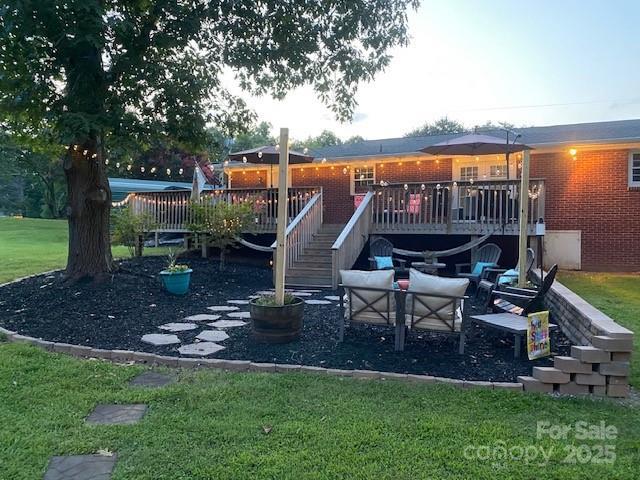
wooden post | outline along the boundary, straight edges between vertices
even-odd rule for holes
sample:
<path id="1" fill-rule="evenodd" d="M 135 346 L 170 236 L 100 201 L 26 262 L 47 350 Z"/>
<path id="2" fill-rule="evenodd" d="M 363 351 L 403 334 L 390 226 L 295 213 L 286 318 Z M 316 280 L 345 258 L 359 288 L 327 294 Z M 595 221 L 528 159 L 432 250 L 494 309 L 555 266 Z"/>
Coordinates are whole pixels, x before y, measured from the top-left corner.
<path id="1" fill-rule="evenodd" d="M 275 296 L 277 305 L 284 305 L 285 274 L 286 258 L 286 251 L 285 247 L 286 239 L 287 217 L 288 219 L 287 188 L 288 162 L 289 150 L 288 144 L 289 138 L 289 133 L 288 128 L 281 128 L 279 145 L 280 155 L 279 160 L 278 183 L 277 233 L 276 243 L 277 241 L 275 272 Z"/>
<path id="2" fill-rule="evenodd" d="M 529 174 L 530 154 L 529 150 L 524 150 L 522 158 L 521 183 L 520 188 L 519 245 L 519 268 L 518 287 L 523 288 L 526 284 L 526 263 L 526 257 L 528 230 L 528 209 L 529 197 L 528 193 L 529 183 Z"/>

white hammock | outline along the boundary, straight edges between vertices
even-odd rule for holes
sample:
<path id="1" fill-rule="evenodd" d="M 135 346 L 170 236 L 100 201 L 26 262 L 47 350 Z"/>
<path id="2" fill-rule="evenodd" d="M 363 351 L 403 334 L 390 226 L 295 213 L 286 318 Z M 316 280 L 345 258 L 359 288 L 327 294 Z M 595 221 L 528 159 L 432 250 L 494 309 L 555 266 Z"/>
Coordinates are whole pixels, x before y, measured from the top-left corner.
<path id="1" fill-rule="evenodd" d="M 267 252 L 271 253 L 274 250 L 269 246 L 263 246 L 252 243 L 246 240 L 241 238 L 237 238 L 237 241 L 241 244 L 247 247 L 258 251 Z"/>
<path id="2" fill-rule="evenodd" d="M 393 253 L 403 256 L 414 257 L 420 257 L 426 260 L 431 259 L 450 256 L 467 251 L 479 245 L 488 239 L 494 233 L 492 232 L 460 246 L 451 249 L 439 251 L 431 251 L 427 250 L 419 252 L 394 248 L 393 249 Z"/>

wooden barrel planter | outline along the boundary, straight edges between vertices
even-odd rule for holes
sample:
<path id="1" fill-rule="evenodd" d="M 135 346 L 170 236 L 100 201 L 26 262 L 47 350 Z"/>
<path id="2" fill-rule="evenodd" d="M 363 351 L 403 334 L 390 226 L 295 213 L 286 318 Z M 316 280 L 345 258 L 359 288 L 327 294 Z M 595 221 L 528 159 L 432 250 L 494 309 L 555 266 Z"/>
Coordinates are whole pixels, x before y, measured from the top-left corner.
<path id="1" fill-rule="evenodd" d="M 252 322 L 252 333 L 255 340 L 262 343 L 268 343 L 273 344 L 290 342 L 298 339 L 302 330 L 304 309 L 304 301 L 296 297 L 294 302 L 283 306 L 269 305 L 260 305 L 255 303 L 257 299 L 253 299 L 250 303 L 250 314 Z"/>

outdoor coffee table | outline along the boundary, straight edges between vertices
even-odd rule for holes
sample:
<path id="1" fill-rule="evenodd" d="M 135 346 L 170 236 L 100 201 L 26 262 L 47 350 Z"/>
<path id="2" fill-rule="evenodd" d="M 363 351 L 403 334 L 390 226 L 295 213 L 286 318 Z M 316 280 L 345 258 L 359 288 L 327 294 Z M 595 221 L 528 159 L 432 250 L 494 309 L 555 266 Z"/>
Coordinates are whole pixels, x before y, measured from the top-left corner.
<path id="1" fill-rule="evenodd" d="M 495 314 L 475 315 L 470 316 L 471 320 L 481 325 L 498 330 L 514 334 L 514 358 L 519 358 L 521 354 L 521 349 L 522 339 L 526 336 L 527 332 L 528 318 L 510 313 L 499 313 Z M 553 324 L 549 324 L 549 331 L 556 329 L 557 325 Z"/>

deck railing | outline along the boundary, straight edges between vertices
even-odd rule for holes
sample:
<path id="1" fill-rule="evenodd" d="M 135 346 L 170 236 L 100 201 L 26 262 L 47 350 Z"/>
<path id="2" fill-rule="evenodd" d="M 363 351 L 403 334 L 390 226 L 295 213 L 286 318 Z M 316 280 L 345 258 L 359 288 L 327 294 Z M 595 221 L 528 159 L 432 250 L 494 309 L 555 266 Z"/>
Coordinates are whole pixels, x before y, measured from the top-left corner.
<path id="1" fill-rule="evenodd" d="M 294 262 L 298 260 L 303 251 L 309 244 L 322 225 L 323 211 L 323 207 L 322 190 L 320 189 L 306 204 L 305 206 L 287 227 L 285 238 L 285 271 L 292 266 Z M 275 266 L 277 241 L 272 243 L 273 255 L 273 261 Z"/>
<path id="2" fill-rule="evenodd" d="M 369 191 L 364 197 L 362 201 L 332 246 L 332 279 L 333 289 L 337 288 L 339 281 L 339 273 L 341 269 L 350 269 L 357 259 L 364 246 L 368 241 L 371 230 L 373 206 L 373 201 L 376 195 L 373 191 Z"/>
<path id="3" fill-rule="evenodd" d="M 519 227 L 519 200 L 520 180 L 493 180 L 489 181 L 427 182 L 423 183 L 396 184 L 371 187 L 374 194 L 372 214 L 373 224 L 373 233 L 438 233 L 461 234 L 482 234 L 494 232 L 502 234 L 517 234 Z M 532 179 L 529 185 L 529 211 L 528 222 L 531 233 L 535 230 L 535 224 L 540 218 L 544 218 L 544 179 Z"/>
<path id="4" fill-rule="evenodd" d="M 186 190 L 174 191 L 140 192 L 130 194 L 128 202 L 136 213 L 145 213 L 150 215 L 153 221 L 155 231 L 166 232 L 186 232 L 192 220 L 192 213 L 189 207 L 190 203 L 191 192 Z M 254 223 L 251 227 L 251 232 L 274 232 L 277 224 L 277 189 L 262 189 L 224 189 L 203 191 L 198 202 L 202 205 L 213 205 L 219 202 L 224 202 L 235 204 L 246 202 L 252 202 L 254 206 Z M 289 188 L 288 207 L 289 220 L 295 218 L 320 189 L 312 187 Z"/>

